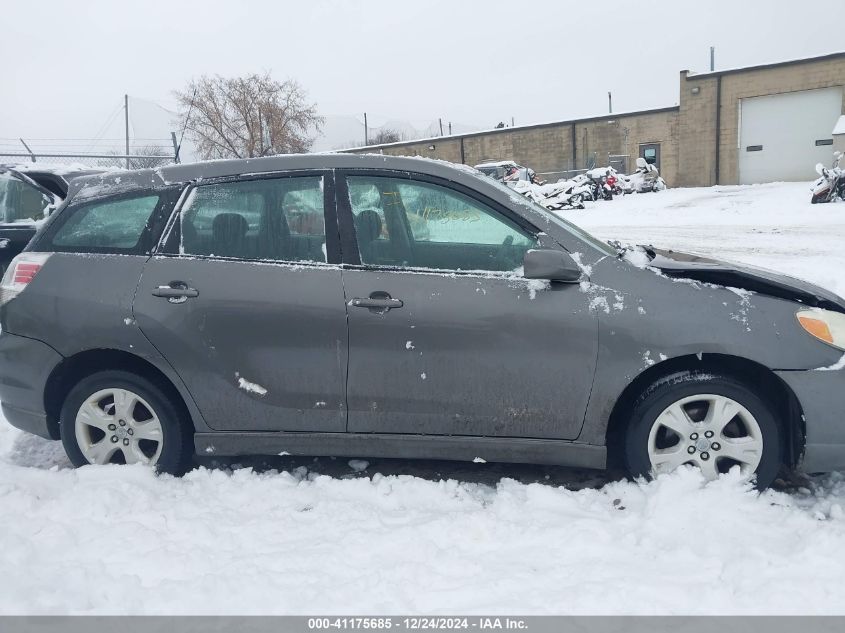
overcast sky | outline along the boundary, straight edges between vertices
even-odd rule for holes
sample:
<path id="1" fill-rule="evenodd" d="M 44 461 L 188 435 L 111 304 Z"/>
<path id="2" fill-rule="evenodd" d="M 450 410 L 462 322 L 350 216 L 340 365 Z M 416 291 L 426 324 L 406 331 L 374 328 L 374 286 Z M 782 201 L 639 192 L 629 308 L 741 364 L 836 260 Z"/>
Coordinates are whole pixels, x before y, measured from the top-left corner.
<path id="1" fill-rule="evenodd" d="M 445 120 L 486 127 L 514 116 L 517 125 L 607 112 L 607 90 L 613 91 L 614 110 L 621 111 L 673 105 L 678 101 L 678 71 L 707 71 L 710 45 L 716 45 L 716 69 L 758 64 L 845 50 L 841 27 L 845 22 L 845 1 L 823 2 L 710 0 L 697 2 L 650 0 L 613 1 L 385 0 L 346 2 L 334 0 L 223 1 L 213 0 L 93 0 L 21 2 L 5 1 L 2 6 L 0 108 L 0 144 L 11 138 L 92 138 L 115 112 L 108 136 L 122 133 L 118 110 L 124 94 L 173 108 L 172 90 L 203 74 L 236 75 L 269 70 L 278 78 L 298 79 L 324 114 L 392 117 L 416 121 Z"/>

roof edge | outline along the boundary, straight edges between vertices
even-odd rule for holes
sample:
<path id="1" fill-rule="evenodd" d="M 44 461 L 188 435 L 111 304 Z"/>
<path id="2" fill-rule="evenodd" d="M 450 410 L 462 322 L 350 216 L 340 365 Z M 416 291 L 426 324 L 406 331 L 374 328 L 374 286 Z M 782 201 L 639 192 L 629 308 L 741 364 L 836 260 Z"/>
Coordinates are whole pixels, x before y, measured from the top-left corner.
<path id="1" fill-rule="evenodd" d="M 430 137 L 376 145 L 369 145 L 333 150 L 333 153 L 346 153 L 366 150 L 373 151 L 393 147 L 401 147 L 423 143 L 433 143 L 446 140 L 455 140 L 493 134 L 512 132 L 583 123 L 602 120 L 607 120 L 675 111 L 679 111 L 679 105 L 666 107 L 617 113 L 609 113 L 597 116 L 554 121 L 535 124 L 490 129 L 445 136 Z"/>
<path id="2" fill-rule="evenodd" d="M 680 71 L 687 80 L 697 79 L 762 70 L 794 65 L 826 61 L 841 58 L 845 58 L 845 51 L 841 51 L 813 57 L 802 58 L 742 67 L 711 71 L 701 73 L 697 73 L 687 70 Z"/>

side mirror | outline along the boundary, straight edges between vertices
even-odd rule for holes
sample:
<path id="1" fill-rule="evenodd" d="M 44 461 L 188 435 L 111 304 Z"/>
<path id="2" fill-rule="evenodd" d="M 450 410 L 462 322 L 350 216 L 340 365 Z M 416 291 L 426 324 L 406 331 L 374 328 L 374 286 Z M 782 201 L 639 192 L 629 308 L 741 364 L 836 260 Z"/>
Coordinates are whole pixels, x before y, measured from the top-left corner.
<path id="1" fill-rule="evenodd" d="M 570 255 L 562 251 L 547 249 L 540 250 L 529 250 L 525 255 L 523 265 L 524 277 L 528 279 L 539 279 L 571 283 L 580 282 L 582 275 L 581 270 Z"/>

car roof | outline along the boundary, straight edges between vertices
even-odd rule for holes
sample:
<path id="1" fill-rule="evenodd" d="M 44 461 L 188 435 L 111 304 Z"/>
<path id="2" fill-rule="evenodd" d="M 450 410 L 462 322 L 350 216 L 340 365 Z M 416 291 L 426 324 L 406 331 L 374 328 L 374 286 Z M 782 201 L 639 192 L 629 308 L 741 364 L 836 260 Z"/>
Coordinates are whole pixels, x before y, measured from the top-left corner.
<path id="1" fill-rule="evenodd" d="M 257 158 L 209 161 L 160 167 L 154 170 L 168 183 L 185 182 L 201 178 L 236 176 L 255 173 L 296 170 L 323 169 L 383 169 L 418 172 L 448 178 L 454 175 L 455 168 L 462 168 L 471 172 L 471 168 L 443 161 L 417 157 L 404 157 L 374 154 L 314 153 L 312 154 L 296 154 Z"/>
<path id="2" fill-rule="evenodd" d="M 418 157 L 403 157 L 373 154 L 314 153 L 285 155 L 257 158 L 210 161 L 162 166 L 156 168 L 130 171 L 106 172 L 98 175 L 74 179 L 70 184 L 69 196 L 74 202 L 212 179 L 278 172 L 337 169 L 403 171 L 438 177 L 473 189 L 505 206 L 513 206 L 515 202 L 511 192 L 472 167 L 440 160 Z M 528 200 L 517 197 L 516 202 L 521 208 L 521 213 L 537 223 L 549 222 L 543 210 L 534 207 Z"/>
<path id="3" fill-rule="evenodd" d="M 296 154 L 257 158 L 220 160 L 168 165 L 150 169 L 106 172 L 94 176 L 77 178 L 71 184 L 71 194 L 87 198 L 116 194 L 144 188 L 167 186 L 211 179 L 279 172 L 336 169 L 372 169 L 406 171 L 424 174 L 459 182 L 475 188 L 482 186 L 489 187 L 489 179 L 471 167 L 439 160 L 417 157 L 402 157 L 372 154 L 315 153 L 311 154 Z"/>

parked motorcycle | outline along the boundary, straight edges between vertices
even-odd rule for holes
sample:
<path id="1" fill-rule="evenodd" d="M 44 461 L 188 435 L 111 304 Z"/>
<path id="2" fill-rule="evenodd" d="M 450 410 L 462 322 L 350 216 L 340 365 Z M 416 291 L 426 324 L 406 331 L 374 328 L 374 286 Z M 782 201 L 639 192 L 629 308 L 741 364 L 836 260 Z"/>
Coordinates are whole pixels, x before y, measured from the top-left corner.
<path id="1" fill-rule="evenodd" d="M 636 168 L 635 172 L 620 179 L 622 187 L 625 193 L 640 193 L 660 191 L 666 189 L 665 181 L 660 177 L 658 168 L 641 157 L 636 159 Z"/>
<path id="2" fill-rule="evenodd" d="M 812 194 L 811 203 L 825 203 L 837 200 L 845 199 L 845 171 L 839 167 L 840 160 L 843 156 L 843 152 L 834 152 L 834 160 L 831 167 L 827 168 L 821 163 L 816 164 L 816 171 L 820 177 L 816 181 L 811 189 Z"/>
<path id="3" fill-rule="evenodd" d="M 591 187 L 582 175 L 575 179 L 542 185 L 538 185 L 527 181 L 520 181 L 513 186 L 514 190 L 524 195 L 543 207 L 551 210 L 574 209 L 584 209 L 583 201 L 592 199 Z"/>
<path id="4" fill-rule="evenodd" d="M 592 190 L 593 198 L 596 199 L 612 200 L 614 193 L 613 187 L 616 182 L 615 171 L 612 167 L 601 167 L 592 169 L 587 171 L 586 175 L 589 180 Z"/>

